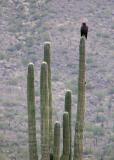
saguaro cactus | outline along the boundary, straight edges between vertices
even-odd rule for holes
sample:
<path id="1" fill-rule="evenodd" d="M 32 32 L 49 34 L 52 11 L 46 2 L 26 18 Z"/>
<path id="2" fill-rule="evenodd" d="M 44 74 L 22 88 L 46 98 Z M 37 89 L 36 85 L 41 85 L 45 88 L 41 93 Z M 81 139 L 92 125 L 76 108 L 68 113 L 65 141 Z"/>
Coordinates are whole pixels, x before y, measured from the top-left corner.
<path id="1" fill-rule="evenodd" d="M 29 160 L 38 160 L 37 148 L 36 133 L 36 126 L 35 111 L 35 95 L 34 91 L 35 93 L 34 88 L 34 66 L 31 62 L 28 66 L 27 84 L 27 96 L 28 112 L 28 132 L 29 148 Z"/>
<path id="2" fill-rule="evenodd" d="M 46 62 L 42 62 L 41 68 L 40 81 L 40 94 L 41 98 L 40 96 L 41 113 L 41 160 L 49 160 L 49 96 L 48 81 L 48 66 Z"/>
<path id="3" fill-rule="evenodd" d="M 54 160 L 60 160 L 60 123 L 58 122 L 56 122 L 54 128 L 54 146 L 53 150 Z"/>
<path id="4" fill-rule="evenodd" d="M 78 96 L 77 113 L 75 129 L 74 148 L 74 155 L 73 159 L 76 160 L 82 160 L 83 158 L 83 137 L 84 121 L 85 105 L 85 39 L 83 36 L 80 41 L 79 54 L 80 52 L 79 65 L 79 70 L 78 87 Z"/>
<path id="5" fill-rule="evenodd" d="M 51 79 L 51 46 L 50 42 L 45 42 L 44 45 L 44 61 L 47 62 L 48 66 L 48 81 L 49 95 L 49 141 L 50 145 L 49 143 L 50 151 L 51 152 L 52 152 L 53 144 L 53 132 L 52 117 L 52 111 L 53 113 L 52 108 L 52 94 Z"/>
<path id="6" fill-rule="evenodd" d="M 70 136 L 70 153 L 69 160 L 73 159 L 72 158 L 72 133 L 71 120 L 71 108 L 72 102 L 71 91 L 69 90 L 67 90 L 65 96 L 65 111 L 69 113 L 69 122 Z"/>
<path id="7" fill-rule="evenodd" d="M 69 121 L 69 116 L 68 112 L 64 112 L 63 117 L 63 153 L 61 157 L 61 160 L 69 160 L 70 150 L 70 136 Z"/>

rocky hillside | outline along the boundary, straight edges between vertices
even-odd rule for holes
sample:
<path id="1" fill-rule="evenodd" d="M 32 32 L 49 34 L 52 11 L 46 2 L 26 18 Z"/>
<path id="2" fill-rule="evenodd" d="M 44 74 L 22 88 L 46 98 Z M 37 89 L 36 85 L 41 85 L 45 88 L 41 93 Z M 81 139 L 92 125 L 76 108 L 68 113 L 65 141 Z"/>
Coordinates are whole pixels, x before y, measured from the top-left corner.
<path id="1" fill-rule="evenodd" d="M 48 40 L 52 42 L 52 82 L 53 94 L 54 120 L 62 119 L 62 112 L 64 108 L 64 97 L 66 89 L 72 89 L 73 109 L 72 116 L 73 114 L 72 129 L 74 130 L 76 112 L 77 92 L 78 66 L 79 54 L 80 28 L 83 17 L 88 19 L 89 32 L 86 44 L 86 77 L 87 81 L 86 94 L 86 119 L 85 123 L 84 150 L 84 159 L 107 160 L 114 160 L 114 107 L 114 46 L 114 0 L 93 0 L 95 1 L 87 0 L 41 0 L 0 0 L 0 160 L 28 160 L 27 129 L 27 116 L 26 93 L 26 84 L 27 66 L 29 62 L 33 62 L 35 66 L 36 105 L 37 113 L 37 132 L 38 142 L 40 142 L 40 127 L 39 123 L 40 119 L 39 100 L 39 81 L 40 67 L 43 57 L 43 43 Z"/>

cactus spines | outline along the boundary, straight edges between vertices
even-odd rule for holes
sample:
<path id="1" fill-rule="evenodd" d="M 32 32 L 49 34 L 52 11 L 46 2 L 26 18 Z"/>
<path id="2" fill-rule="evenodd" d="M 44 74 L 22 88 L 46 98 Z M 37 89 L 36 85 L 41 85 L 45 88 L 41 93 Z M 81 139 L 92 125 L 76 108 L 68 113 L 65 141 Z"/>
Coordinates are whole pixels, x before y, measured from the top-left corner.
<path id="1" fill-rule="evenodd" d="M 41 67 L 40 82 L 40 94 L 41 98 L 40 96 L 41 117 L 41 160 L 49 160 L 49 97 L 48 82 L 48 66 L 46 62 L 42 62 Z"/>
<path id="2" fill-rule="evenodd" d="M 63 117 L 63 153 L 61 159 L 62 160 L 69 160 L 70 150 L 70 137 L 69 122 L 69 116 L 68 112 L 64 112 Z"/>
<path id="3" fill-rule="evenodd" d="M 67 90 L 65 96 L 65 111 L 69 113 L 69 122 L 70 136 L 70 153 L 69 160 L 73 159 L 72 158 L 72 134 L 71 121 L 71 108 L 72 102 L 71 91 L 69 90 Z"/>
<path id="4" fill-rule="evenodd" d="M 35 98 L 34 83 L 34 65 L 31 63 L 29 63 L 28 67 L 27 82 L 27 97 L 28 113 L 28 131 L 29 147 L 29 160 L 38 160 L 37 146 L 36 135 L 36 126 L 35 111 Z"/>
<path id="5" fill-rule="evenodd" d="M 48 81 L 49 95 L 49 141 L 50 145 L 49 143 L 50 151 L 50 153 L 52 153 L 53 143 L 53 128 L 52 125 L 53 127 L 52 122 L 52 111 L 53 113 L 52 108 L 52 94 L 51 79 L 51 48 L 50 50 L 51 46 L 50 42 L 45 42 L 44 45 L 44 61 L 47 62 L 48 66 Z"/>
<path id="6" fill-rule="evenodd" d="M 54 126 L 54 146 L 53 150 L 54 160 L 60 160 L 60 124 L 57 120 Z"/>
<path id="7" fill-rule="evenodd" d="M 80 40 L 80 45 L 79 50 L 80 54 L 79 63 L 79 70 L 78 87 L 78 99 L 77 110 L 77 114 L 75 128 L 74 146 L 74 155 L 73 160 L 82 160 L 83 158 L 83 137 L 84 121 L 85 105 L 85 39 L 83 36 Z"/>

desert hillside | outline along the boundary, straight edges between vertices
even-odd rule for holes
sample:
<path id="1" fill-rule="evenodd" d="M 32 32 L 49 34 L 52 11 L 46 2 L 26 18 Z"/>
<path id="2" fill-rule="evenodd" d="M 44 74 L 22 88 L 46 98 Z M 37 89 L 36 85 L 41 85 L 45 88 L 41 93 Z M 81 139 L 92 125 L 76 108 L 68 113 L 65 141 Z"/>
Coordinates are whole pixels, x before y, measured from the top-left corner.
<path id="1" fill-rule="evenodd" d="M 72 107 L 72 114 L 73 118 L 72 123 L 72 130 L 74 130 L 77 101 L 77 90 L 79 54 L 80 28 L 83 18 L 87 18 L 89 29 L 88 38 L 86 42 L 86 105 L 84 141 L 84 159 L 93 160 L 114 160 L 114 79 L 114 0 L 58 0 L 0 0 L 0 160 L 28 160 L 27 110 L 26 90 L 27 68 L 29 62 L 33 62 L 35 66 L 35 76 L 37 123 L 37 132 L 38 144 L 40 141 L 40 96 L 39 86 L 40 80 L 40 68 L 43 57 L 43 47 L 45 41 L 51 41 L 51 51 L 52 55 L 51 59 L 52 77 L 53 107 L 53 117 L 54 121 L 60 119 L 62 120 L 62 115 L 64 108 L 64 97 L 66 89 L 71 89 L 73 102 Z"/>

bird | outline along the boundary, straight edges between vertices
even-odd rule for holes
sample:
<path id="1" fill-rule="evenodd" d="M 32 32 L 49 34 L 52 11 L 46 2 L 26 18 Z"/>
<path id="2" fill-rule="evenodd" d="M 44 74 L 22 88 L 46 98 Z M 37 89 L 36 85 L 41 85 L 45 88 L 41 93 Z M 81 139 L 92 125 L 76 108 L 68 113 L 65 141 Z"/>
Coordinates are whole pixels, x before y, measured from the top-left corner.
<path id="1" fill-rule="evenodd" d="M 82 38 L 82 35 L 83 37 L 84 35 L 87 40 L 88 30 L 88 25 L 87 27 L 86 22 L 83 22 L 81 26 L 80 33 Z"/>

